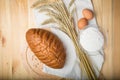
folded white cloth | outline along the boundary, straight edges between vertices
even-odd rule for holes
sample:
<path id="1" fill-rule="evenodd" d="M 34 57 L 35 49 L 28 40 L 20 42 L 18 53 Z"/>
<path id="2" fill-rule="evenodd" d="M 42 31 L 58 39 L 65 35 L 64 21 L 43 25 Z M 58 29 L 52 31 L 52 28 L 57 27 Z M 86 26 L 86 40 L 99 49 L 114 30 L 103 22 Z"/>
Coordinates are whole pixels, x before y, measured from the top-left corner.
<path id="1" fill-rule="evenodd" d="M 49 74 L 51 74 L 67 78 L 73 78 L 77 80 L 80 79 L 85 79 L 88 77 L 83 73 L 82 72 L 82 71 L 80 67 L 79 68 L 80 63 L 78 59 L 77 58 L 74 46 L 70 38 L 64 33 L 59 30 L 51 28 L 51 31 L 59 37 L 63 43 L 66 49 L 66 53 L 67 57 L 65 65 L 62 69 L 54 69 L 49 67 L 45 65 L 44 64 L 43 71 Z M 97 75 L 98 76 L 99 76 L 99 72 L 101 69 L 102 65 L 104 61 L 104 55 L 101 55 L 101 53 L 104 54 L 102 48 L 100 51 L 92 52 L 88 52 L 87 50 L 87 53 L 92 62 L 93 66 L 94 64 L 95 71 Z M 76 0 L 75 3 L 77 9 L 78 19 L 82 18 L 82 16 L 83 18 L 82 11 L 84 8 L 88 8 L 92 10 L 93 10 L 93 6 L 92 5 L 91 0 Z M 45 19 L 50 18 L 43 13 L 39 13 L 38 10 L 34 10 L 34 13 L 36 21 L 34 22 L 36 22 L 36 26 L 41 27 L 41 24 Z M 96 22 L 95 18 L 94 18 L 90 21 L 89 22 L 90 25 L 93 24 L 95 28 L 98 28 Z M 69 0 L 63 0 L 66 6 L 68 6 L 68 3 L 71 1 Z M 77 24 L 77 19 L 74 15 L 75 20 L 76 18 L 76 22 Z M 91 55 L 89 54 L 94 54 L 93 53 L 97 55 Z M 54 25 L 49 25 L 52 26 Z M 77 28 L 77 25 L 76 26 Z"/>

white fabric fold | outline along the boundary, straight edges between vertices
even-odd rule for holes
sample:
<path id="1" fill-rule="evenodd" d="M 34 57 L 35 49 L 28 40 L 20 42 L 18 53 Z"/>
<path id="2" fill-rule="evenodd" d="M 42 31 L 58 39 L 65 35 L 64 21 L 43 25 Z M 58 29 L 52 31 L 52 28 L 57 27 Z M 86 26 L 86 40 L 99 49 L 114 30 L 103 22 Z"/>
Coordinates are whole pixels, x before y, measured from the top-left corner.
<path id="1" fill-rule="evenodd" d="M 79 68 L 80 63 L 77 58 L 74 46 L 70 38 L 64 33 L 59 30 L 52 28 L 51 27 L 51 31 L 60 38 L 64 45 L 66 49 L 66 53 L 67 57 L 65 65 L 62 69 L 54 69 L 49 67 L 45 65 L 44 64 L 43 71 L 46 73 L 55 75 L 66 78 L 72 78 L 77 80 L 80 79 L 85 79 L 88 77 L 83 73 L 82 72 L 82 71 L 80 67 Z M 87 53 L 90 59 L 91 59 L 93 66 L 94 64 L 95 71 L 97 75 L 98 76 L 99 76 L 99 72 L 101 69 L 102 65 L 104 61 L 104 55 L 101 55 L 101 53 L 104 54 L 103 51 L 104 50 L 99 50 L 101 51 L 91 52 L 87 52 L 86 55 Z M 77 23 L 78 19 L 82 18 L 83 17 L 82 12 L 82 11 L 84 8 L 88 8 L 92 10 L 93 10 L 93 6 L 92 5 L 91 0 L 76 0 L 75 3 L 75 5 L 77 9 L 78 18 L 77 19 L 74 15 L 74 17 L 76 20 L 76 26 L 74 27 L 77 27 Z M 41 24 L 44 20 L 50 18 L 43 13 L 39 13 L 38 10 L 34 10 L 34 13 L 36 21 L 35 20 L 36 24 L 36 27 L 37 25 L 40 29 L 41 28 Z M 96 28 L 98 28 L 95 17 L 90 21 L 89 20 L 89 25 L 95 25 Z M 66 5 L 67 6 L 68 6 L 68 2 L 69 4 L 70 0 L 64 0 L 64 2 Z M 92 56 L 94 55 L 89 55 L 90 54 L 93 53 L 97 55 Z M 47 25 L 49 26 L 53 26 L 53 27 L 55 26 L 53 23 L 52 25 Z M 79 33 L 80 35 L 81 30 Z"/>

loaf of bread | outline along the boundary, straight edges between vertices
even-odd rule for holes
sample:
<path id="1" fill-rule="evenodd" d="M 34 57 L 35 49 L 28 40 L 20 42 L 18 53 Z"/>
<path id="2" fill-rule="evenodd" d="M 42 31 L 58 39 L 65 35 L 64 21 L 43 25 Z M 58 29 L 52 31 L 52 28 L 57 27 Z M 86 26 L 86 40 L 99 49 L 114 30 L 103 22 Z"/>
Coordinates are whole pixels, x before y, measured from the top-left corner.
<path id="1" fill-rule="evenodd" d="M 58 69 L 63 67 L 65 63 L 66 56 L 65 49 L 62 43 L 58 37 L 51 32 L 43 29 L 39 29 L 33 28 L 34 29 L 29 29 L 26 33 L 26 39 L 29 46 L 31 50 L 36 55 L 39 60 L 48 66 L 52 68 Z"/>

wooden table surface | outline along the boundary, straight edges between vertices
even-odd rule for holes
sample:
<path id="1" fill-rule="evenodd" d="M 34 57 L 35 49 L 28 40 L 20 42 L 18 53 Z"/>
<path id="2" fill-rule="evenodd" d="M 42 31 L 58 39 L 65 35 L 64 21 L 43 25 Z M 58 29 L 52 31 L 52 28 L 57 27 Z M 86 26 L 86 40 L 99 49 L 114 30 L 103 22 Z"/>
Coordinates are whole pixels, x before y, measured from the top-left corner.
<path id="1" fill-rule="evenodd" d="M 23 36 L 28 28 L 29 27 L 34 26 L 34 18 L 30 7 L 35 0 L 0 0 L 0 79 L 32 79 L 26 71 L 23 66 L 22 62 L 21 53 L 22 41 L 24 40 L 23 37 Z M 101 71 L 104 75 L 106 79 L 113 78 L 120 78 L 119 76 L 120 72 L 120 31 L 120 4 L 119 6 L 120 0 L 92 0 L 95 11 L 95 13 L 100 30 L 104 33 L 106 42 L 104 51 L 105 53 L 105 61 L 103 67 Z"/>

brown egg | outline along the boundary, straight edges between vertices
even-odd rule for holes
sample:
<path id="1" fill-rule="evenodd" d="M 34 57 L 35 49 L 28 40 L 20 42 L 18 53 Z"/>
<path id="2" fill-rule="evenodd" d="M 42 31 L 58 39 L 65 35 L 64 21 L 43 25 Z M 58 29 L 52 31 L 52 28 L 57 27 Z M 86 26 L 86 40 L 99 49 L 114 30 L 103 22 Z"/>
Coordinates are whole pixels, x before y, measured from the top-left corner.
<path id="1" fill-rule="evenodd" d="M 90 20 L 94 17 L 93 12 L 89 9 L 84 9 L 82 12 L 84 17 L 89 20 Z"/>
<path id="2" fill-rule="evenodd" d="M 85 18 L 81 18 L 78 22 L 78 28 L 81 29 L 86 28 L 84 27 L 88 25 L 88 20 Z"/>
<path id="3" fill-rule="evenodd" d="M 65 63 L 66 55 L 65 50 L 63 44 L 58 37 L 49 31 L 42 29 L 29 29 L 26 33 L 26 39 L 29 46 L 32 52 L 36 55 L 39 60 L 48 66 L 52 68 L 58 69 L 63 67 Z"/>

